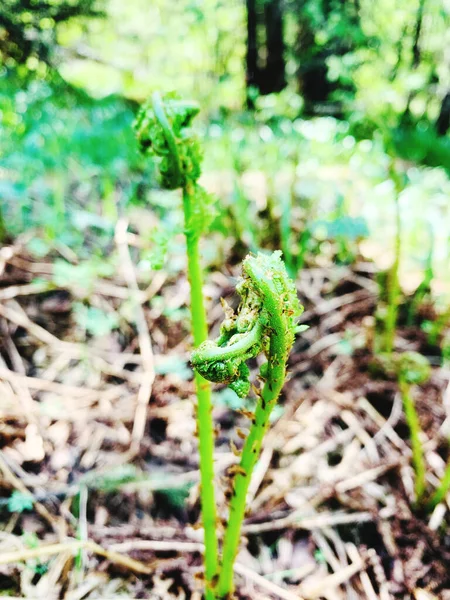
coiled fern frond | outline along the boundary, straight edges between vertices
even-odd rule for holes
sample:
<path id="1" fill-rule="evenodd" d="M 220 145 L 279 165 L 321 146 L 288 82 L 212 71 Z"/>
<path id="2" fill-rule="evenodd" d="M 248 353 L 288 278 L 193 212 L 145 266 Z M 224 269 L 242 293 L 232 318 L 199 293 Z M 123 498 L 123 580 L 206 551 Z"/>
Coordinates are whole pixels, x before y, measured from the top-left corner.
<path id="1" fill-rule="evenodd" d="M 260 376 L 265 382 L 263 388 L 257 391 L 258 400 L 249 434 L 245 441 L 240 462 L 236 468 L 230 503 L 230 512 L 223 543 L 222 561 L 219 567 L 219 577 L 214 592 L 216 598 L 228 598 L 233 588 L 233 566 L 239 544 L 241 524 L 245 513 L 246 497 L 253 470 L 260 454 L 264 435 L 269 425 L 270 414 L 277 401 L 286 377 L 286 364 L 297 332 L 303 329 L 295 324 L 303 309 L 299 303 L 294 283 L 289 277 L 281 257 L 281 252 L 275 252 L 270 255 L 260 253 L 248 256 L 243 263 L 243 278 L 236 288 L 241 298 L 241 303 L 236 314 L 225 304 L 225 319 L 222 325 L 219 338 L 215 341 L 204 341 L 191 355 L 192 363 L 198 374 L 211 381 L 227 384 L 243 398 L 250 390 L 249 371 L 246 361 L 263 352 L 267 359 L 260 369 Z"/>
<path id="2" fill-rule="evenodd" d="M 163 189 L 174 190 L 182 187 L 187 206 L 185 206 L 186 224 L 186 234 L 197 239 L 209 226 L 215 215 L 214 204 L 215 200 L 198 182 L 201 172 L 201 165 L 203 158 L 203 151 L 199 140 L 192 127 L 192 121 L 199 112 L 199 107 L 196 103 L 182 100 L 176 93 L 169 93 L 162 97 L 156 91 L 147 103 L 142 106 L 136 118 L 134 125 L 141 152 L 153 158 L 159 173 L 159 182 Z"/>
<path id="3" fill-rule="evenodd" d="M 295 322 L 303 310 L 298 300 L 294 283 L 289 277 L 279 251 L 269 255 L 260 253 L 256 256 L 248 255 L 243 264 L 243 278 L 235 289 L 241 297 L 241 302 L 236 314 L 225 304 L 226 317 L 221 326 L 219 338 L 214 341 L 205 341 L 193 352 L 191 358 L 193 367 L 206 379 L 219 383 L 225 383 L 241 397 L 245 397 L 250 391 L 249 370 L 245 362 L 263 352 L 270 362 L 263 365 L 261 376 L 267 376 L 270 363 L 276 361 L 285 365 L 297 328 Z"/>

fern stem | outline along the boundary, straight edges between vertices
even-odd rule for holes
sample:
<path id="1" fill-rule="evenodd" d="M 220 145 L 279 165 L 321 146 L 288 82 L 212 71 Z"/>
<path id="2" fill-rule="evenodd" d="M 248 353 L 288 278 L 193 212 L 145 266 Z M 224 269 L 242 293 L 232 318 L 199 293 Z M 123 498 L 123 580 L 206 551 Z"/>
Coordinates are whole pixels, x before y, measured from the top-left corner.
<path id="1" fill-rule="evenodd" d="M 214 484 L 214 466 L 213 462 L 214 448 L 214 432 L 212 416 L 211 384 L 197 373 L 195 373 L 195 382 L 197 394 L 197 423 L 199 442 L 201 486 L 201 503 L 204 532 L 205 554 L 205 573 L 207 582 L 210 583 L 217 571 L 218 563 L 218 546 L 216 532 L 216 510 Z M 207 329 L 206 314 L 203 301 L 203 276 L 199 253 L 199 237 L 186 231 L 188 270 L 188 275 L 191 291 L 191 315 L 194 346 L 198 347 L 207 337 Z M 183 203 L 185 222 L 188 223 L 191 215 L 192 203 L 196 201 L 187 186 L 183 190 Z M 209 590 L 206 598 L 213 598 Z"/>
<path id="2" fill-rule="evenodd" d="M 411 395 L 411 388 L 409 383 L 400 378 L 399 383 L 404 409 L 406 419 L 410 433 L 410 437 L 412 452 L 413 464 L 415 472 L 415 487 L 416 503 L 420 505 L 426 488 L 426 468 L 422 443 L 420 439 L 421 429 L 419 420 L 414 401 Z"/>
<path id="3" fill-rule="evenodd" d="M 396 329 L 398 317 L 398 309 L 400 294 L 400 288 L 399 273 L 401 257 L 401 243 L 402 237 L 401 224 L 400 201 L 399 196 L 402 190 L 402 183 L 400 178 L 395 169 L 394 159 L 392 159 L 389 170 L 391 179 L 394 183 L 395 222 L 395 234 L 394 261 L 388 275 L 388 304 L 385 324 L 384 347 L 385 352 L 390 353 L 394 350 Z"/>
<path id="4" fill-rule="evenodd" d="M 447 465 L 442 479 L 439 486 L 435 491 L 427 504 L 427 508 L 432 511 L 440 502 L 444 501 L 450 489 L 450 460 Z"/>
<path id="5" fill-rule="evenodd" d="M 269 360 L 261 367 L 260 376 L 266 380 L 262 390 L 257 392 L 258 400 L 250 431 L 243 448 L 240 464 L 236 467 L 228 519 L 223 541 L 222 558 L 217 586 L 213 589 L 217 598 L 228 598 L 233 591 L 233 568 L 239 545 L 241 528 L 245 513 L 247 494 L 253 471 L 259 457 L 263 439 L 269 425 L 269 417 L 284 384 L 286 372 L 286 364 L 297 330 L 296 321 L 302 310 L 297 298 L 295 285 L 289 278 L 278 251 L 269 256 L 262 254 L 246 257 L 243 266 L 243 278 L 236 288 L 242 299 L 237 315 L 227 312 L 221 331 L 219 342 L 205 342 L 192 355 L 194 367 L 209 379 L 231 385 L 239 383 L 236 389 L 238 393 L 246 388 L 249 372 L 245 362 L 263 352 Z M 219 345 L 226 339 L 225 345 Z"/>
<path id="6" fill-rule="evenodd" d="M 239 544 L 241 527 L 245 515 L 246 501 L 247 494 L 253 471 L 259 457 L 264 436 L 268 428 L 270 415 L 284 383 L 285 373 L 285 365 L 284 361 L 269 367 L 268 378 L 258 400 L 254 420 L 244 446 L 238 472 L 235 477 L 233 493 L 230 503 L 229 518 L 224 538 L 221 570 L 216 591 L 218 598 L 225 598 L 233 589 L 233 568 Z"/>
<path id="7" fill-rule="evenodd" d="M 260 454 L 263 438 L 268 428 L 271 411 L 277 400 L 285 380 L 287 360 L 298 330 L 296 322 L 303 309 L 298 300 L 294 282 L 289 278 L 279 251 L 269 255 L 260 253 L 255 256 L 249 255 L 243 262 L 243 278 L 236 288 L 242 300 L 236 315 L 226 306 L 225 319 L 222 325 L 220 337 L 215 341 L 206 341 L 192 353 L 192 362 L 196 371 L 214 382 L 226 383 L 242 397 L 246 395 L 250 387 L 249 377 L 250 372 L 245 362 L 263 352 L 268 360 L 260 368 L 260 375 L 265 381 L 262 391 L 257 392 L 258 400 L 250 431 L 243 448 L 240 464 L 236 467 L 228 520 L 225 532 L 217 584 L 213 589 L 214 597 L 220 599 L 229 598 L 233 590 L 233 568 L 239 545 L 241 528 L 245 513 L 247 494 L 253 471 Z"/>
<path id="8" fill-rule="evenodd" d="M 134 125 L 142 152 L 156 159 L 155 163 L 158 168 L 161 187 L 170 190 L 182 188 L 188 268 L 191 296 L 191 323 L 195 348 L 207 339 L 206 313 L 203 300 L 203 275 L 199 251 L 199 239 L 213 218 L 210 196 L 197 183 L 201 170 L 202 151 L 196 136 L 191 129 L 191 121 L 200 110 L 195 103 L 182 101 L 176 94 L 168 94 L 163 98 L 155 91 L 151 101 L 142 107 L 135 121 Z M 217 573 L 218 561 L 218 546 L 216 534 L 216 513 L 214 483 L 214 432 L 212 418 L 211 385 L 199 373 L 195 373 L 195 382 L 197 394 L 197 425 L 199 441 L 201 487 L 200 494 L 204 532 L 205 552 L 206 600 L 213 600 L 212 582 Z"/>

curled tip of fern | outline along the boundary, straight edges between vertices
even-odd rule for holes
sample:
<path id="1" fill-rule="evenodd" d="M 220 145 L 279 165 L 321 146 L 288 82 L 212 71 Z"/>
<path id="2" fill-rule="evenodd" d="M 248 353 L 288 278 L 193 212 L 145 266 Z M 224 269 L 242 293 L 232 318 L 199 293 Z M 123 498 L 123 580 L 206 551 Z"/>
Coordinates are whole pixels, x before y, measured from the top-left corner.
<path id="1" fill-rule="evenodd" d="M 162 97 L 156 92 L 141 108 L 134 123 L 134 127 L 141 151 L 155 158 L 158 165 L 161 184 L 165 189 L 174 189 L 186 186 L 188 182 L 196 182 L 200 175 L 201 171 L 202 151 L 198 140 L 191 127 L 192 121 L 199 112 L 200 108 L 196 103 L 182 100 L 176 93 L 168 93 Z"/>
<path id="2" fill-rule="evenodd" d="M 228 384 L 240 397 L 247 395 L 250 389 L 249 370 L 245 362 L 261 353 L 265 354 L 269 361 L 269 366 L 274 363 L 285 364 L 299 328 L 296 322 L 303 309 L 299 302 L 294 282 L 289 277 L 279 251 L 269 255 L 261 253 L 247 256 L 243 264 L 243 276 L 236 289 L 241 297 L 241 303 L 236 314 L 227 306 L 225 307 L 226 317 L 221 327 L 219 339 L 212 341 L 206 341 L 192 352 L 192 365 L 200 375 L 211 381 Z M 263 365 L 262 376 L 264 372 L 268 369 Z"/>
<path id="3" fill-rule="evenodd" d="M 394 378 L 402 381 L 408 384 L 423 384 L 431 377 L 431 367 L 428 359 L 419 353 L 412 351 L 406 351 L 401 353 L 379 354 L 370 364 L 371 371 L 375 374 L 383 374 L 390 378 Z"/>
<path id="4" fill-rule="evenodd" d="M 287 338 L 288 352 L 290 350 L 299 327 L 296 322 L 304 310 L 298 299 L 296 287 L 294 282 L 289 276 L 282 258 L 282 252 L 278 250 L 270 254 L 259 253 L 255 255 L 251 254 L 246 257 L 243 264 L 244 283 L 247 281 L 252 290 L 265 298 L 263 304 L 267 313 L 266 318 L 269 323 L 277 316 L 284 322 L 285 328 L 284 334 Z"/>

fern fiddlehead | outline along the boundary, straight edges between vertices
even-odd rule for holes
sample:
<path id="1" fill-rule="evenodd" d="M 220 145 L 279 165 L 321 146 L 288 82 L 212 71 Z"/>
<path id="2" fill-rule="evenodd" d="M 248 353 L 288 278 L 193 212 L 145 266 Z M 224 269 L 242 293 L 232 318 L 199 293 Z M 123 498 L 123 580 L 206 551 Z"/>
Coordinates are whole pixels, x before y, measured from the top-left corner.
<path id="1" fill-rule="evenodd" d="M 212 381 L 228 384 L 241 396 L 245 396 L 250 387 L 249 372 L 245 362 L 263 352 L 267 358 L 261 369 L 260 376 L 265 382 L 263 387 L 258 393 L 258 401 L 249 434 L 243 447 L 240 464 L 236 471 L 230 503 L 229 519 L 224 535 L 222 560 L 219 570 L 219 578 L 215 591 L 217 598 L 224 598 L 233 590 L 233 566 L 239 543 L 241 525 L 244 517 L 247 491 L 254 467 L 259 457 L 263 438 L 269 424 L 269 417 L 282 389 L 286 375 L 286 364 L 296 333 L 301 329 L 295 324 L 303 309 L 298 300 L 294 283 L 288 276 L 279 251 L 269 255 L 261 254 L 248 256 L 243 263 L 243 279 L 236 288 L 242 300 L 236 316 L 227 306 L 225 320 L 221 328 L 220 337 L 214 342 L 206 341 L 192 352 L 192 363 L 197 372 Z"/>
<path id="2" fill-rule="evenodd" d="M 150 101 L 142 107 L 136 119 L 135 128 L 141 151 L 151 156 L 157 164 L 161 187 L 170 190 L 182 188 L 188 264 L 188 275 L 191 291 L 191 306 L 192 328 L 195 346 L 200 345 L 207 337 L 206 313 L 203 302 L 203 275 L 199 252 L 199 237 L 208 227 L 214 216 L 213 199 L 197 182 L 201 172 L 202 149 L 199 142 L 191 127 L 192 121 L 199 111 L 199 107 L 194 103 L 182 101 L 176 94 L 169 94 L 162 98 L 158 93 L 154 93 Z M 197 393 L 197 425 L 199 440 L 202 518 L 204 529 L 205 553 L 206 599 L 213 598 L 211 583 L 217 572 L 218 562 L 218 550 L 216 532 L 216 516 L 213 461 L 214 441 L 210 383 L 198 373 L 194 373 Z"/>
<path id="3" fill-rule="evenodd" d="M 192 121 L 199 112 L 198 104 L 181 100 L 176 93 L 166 94 L 163 99 L 156 91 L 150 101 L 140 109 L 135 122 L 135 129 L 141 151 L 152 157 L 158 168 L 160 186 L 171 191 L 182 187 L 184 200 L 188 197 L 187 202 L 184 201 L 185 215 L 185 234 L 191 238 L 198 238 L 208 227 L 215 215 L 214 200 L 198 182 L 201 172 L 201 164 L 203 157 L 201 145 L 192 127 Z"/>

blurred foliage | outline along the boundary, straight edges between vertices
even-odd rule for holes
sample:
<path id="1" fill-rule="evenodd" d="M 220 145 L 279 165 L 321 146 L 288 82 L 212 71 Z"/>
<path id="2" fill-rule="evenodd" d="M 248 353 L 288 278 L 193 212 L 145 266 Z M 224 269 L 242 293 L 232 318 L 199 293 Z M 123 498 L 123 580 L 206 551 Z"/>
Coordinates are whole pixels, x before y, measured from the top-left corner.
<path id="1" fill-rule="evenodd" d="M 98 308 L 90 306 L 87 306 L 81 303 L 75 303 L 73 307 L 75 321 L 78 326 L 92 336 L 97 337 L 108 335 L 111 331 L 119 326 L 119 321 L 117 313 L 107 313 Z"/>
<path id="2" fill-rule="evenodd" d="M 142 176 L 135 176 L 141 162 L 135 148 L 131 125 L 134 114 L 129 103 L 119 98 L 109 97 L 95 102 L 81 90 L 74 90 L 56 75 L 49 79 L 33 79 L 25 82 L 18 74 L 4 71 L 0 79 L 0 194 L 3 218 L 10 234 L 16 235 L 30 227 L 44 228 L 46 239 L 53 240 L 58 239 L 70 246 L 82 247 L 88 233 L 94 231 L 98 239 L 111 237 L 117 212 L 115 205 L 124 206 L 133 198 Z"/>
<path id="3" fill-rule="evenodd" d="M 66 22 L 75 17 L 99 17 L 104 15 L 97 6 L 98 0 L 34 0 L 2 0 L 0 7 L 0 56 L 2 63 L 10 67 L 17 65 L 24 65 L 31 71 L 39 70 L 45 72 L 45 67 L 40 62 L 49 63 L 54 60 L 56 41 L 56 28 L 58 24 Z"/>
<path id="4" fill-rule="evenodd" d="M 377 375 L 381 373 L 391 378 L 401 380 L 410 385 L 417 384 L 423 384 L 431 377 L 431 369 L 429 361 L 419 353 L 411 351 L 406 351 L 401 353 L 394 353 L 389 355 L 385 354 L 380 354 L 375 358 L 370 366 L 373 373 Z"/>
<path id="5" fill-rule="evenodd" d="M 204 185 L 220 198 L 210 241 L 204 241 L 204 259 L 213 266 L 222 266 L 224 253 L 236 262 L 249 249 L 282 247 L 290 273 L 294 275 L 306 264 L 353 263 L 361 254 L 387 269 L 394 235 L 392 160 L 400 170 L 405 185 L 399 196 L 402 235 L 401 284 L 416 295 L 409 305 L 408 324 L 420 324 L 431 341 L 445 339 L 446 321 L 419 318 L 421 304 L 448 290 L 450 163 L 450 135 L 445 133 L 446 99 L 450 89 L 448 50 L 450 5 L 433 0 L 357 1 L 317 0 L 276 2 L 254 1 L 257 13 L 257 62 L 263 69 L 268 66 L 267 9 L 282 11 L 284 87 L 278 94 L 246 87 L 247 1 L 183 0 L 171 4 L 158 0 L 149 4 L 143 0 L 16 1 L 8 0 L 0 6 L 0 181 L 0 239 L 33 231 L 26 245 L 39 259 L 53 252 L 64 253 L 54 263 L 53 284 L 74 291 L 79 302 L 78 327 L 95 335 L 97 316 L 101 331 L 117 326 L 108 316 L 90 312 L 88 299 L 97 278 L 109 278 L 117 269 L 113 232 L 118 217 L 124 214 L 143 241 L 143 247 L 133 250 L 141 281 L 150 281 L 154 270 L 163 268 L 173 274 L 182 269 L 182 227 L 179 195 L 159 190 L 152 170 L 139 155 L 131 126 L 139 102 L 155 89 L 176 90 L 202 104 L 197 131 L 205 140 Z M 6 22 L 7 14 L 27 42 L 14 47 Z M 182 321 L 186 315 L 177 308 L 169 318 Z M 252 111 L 244 108 L 249 91 L 252 95 Z M 67 251 L 72 251 L 78 260 L 67 261 Z M 445 305 L 438 314 L 447 315 Z"/>
<path id="6" fill-rule="evenodd" d="M 105 7 L 107 18 L 103 20 L 70 21 L 58 28 L 58 42 L 68 55 L 59 70 L 68 81 L 86 88 L 95 95 L 115 93 L 142 101 L 156 89 L 170 91 L 175 88 L 182 96 L 196 98 L 204 107 L 219 103 L 229 107 L 239 108 L 244 100 L 245 8 L 242 0 L 179 0 L 170 4 L 165 0 L 135 0 L 125 3 L 120 0 L 107 0 Z"/>
<path id="7" fill-rule="evenodd" d="M 11 494 L 8 500 L 8 505 L 7 503 L 8 510 L 12 513 L 21 513 L 27 510 L 32 510 L 34 503 L 33 497 L 29 494 L 25 494 L 16 490 Z"/>

